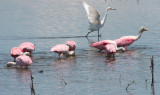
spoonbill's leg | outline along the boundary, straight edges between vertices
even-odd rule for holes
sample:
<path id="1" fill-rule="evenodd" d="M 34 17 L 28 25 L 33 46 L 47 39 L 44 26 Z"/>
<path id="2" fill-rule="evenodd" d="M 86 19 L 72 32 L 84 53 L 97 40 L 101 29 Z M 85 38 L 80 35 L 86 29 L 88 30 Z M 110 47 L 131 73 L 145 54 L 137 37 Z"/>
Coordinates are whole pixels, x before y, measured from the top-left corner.
<path id="1" fill-rule="evenodd" d="M 63 54 L 64 53 L 59 53 L 59 58 L 61 58 Z"/>

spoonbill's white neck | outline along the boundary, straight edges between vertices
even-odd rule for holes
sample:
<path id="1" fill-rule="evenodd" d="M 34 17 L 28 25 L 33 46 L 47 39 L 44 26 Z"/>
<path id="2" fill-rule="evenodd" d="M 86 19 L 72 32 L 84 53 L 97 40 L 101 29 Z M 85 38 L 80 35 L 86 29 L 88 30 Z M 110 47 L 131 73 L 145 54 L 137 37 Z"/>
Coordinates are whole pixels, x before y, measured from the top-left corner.
<path id="1" fill-rule="evenodd" d="M 140 29 L 139 32 L 139 34 L 135 37 L 135 41 L 139 39 L 144 31 L 145 30 Z"/>

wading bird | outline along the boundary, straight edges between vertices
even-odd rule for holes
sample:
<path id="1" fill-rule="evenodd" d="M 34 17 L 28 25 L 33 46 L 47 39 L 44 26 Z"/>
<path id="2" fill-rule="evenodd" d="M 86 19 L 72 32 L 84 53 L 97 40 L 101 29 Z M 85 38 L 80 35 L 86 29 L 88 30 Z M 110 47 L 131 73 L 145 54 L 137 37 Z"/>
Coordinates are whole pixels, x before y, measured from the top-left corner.
<path id="1" fill-rule="evenodd" d="M 13 47 L 11 50 L 10 55 L 14 58 L 14 62 L 15 60 L 18 56 L 23 55 L 24 52 L 23 51 L 20 47 Z"/>
<path id="2" fill-rule="evenodd" d="M 117 48 L 117 45 L 115 41 L 111 40 L 104 40 L 96 42 L 95 42 L 90 45 L 90 47 L 93 47 L 99 49 L 99 51 L 105 50 L 106 49 L 106 45 L 111 44 L 113 44 L 116 49 L 116 50 L 120 50 L 124 51 L 124 48 L 122 47 Z"/>
<path id="3" fill-rule="evenodd" d="M 99 41 L 91 44 L 90 47 L 93 47 L 99 49 L 101 51 L 107 49 L 104 47 L 108 44 L 114 44 L 117 50 L 117 46 L 115 42 L 116 41 L 108 40 L 101 40 L 103 41 Z"/>
<path id="4" fill-rule="evenodd" d="M 21 44 L 20 45 L 20 46 L 24 52 L 25 53 L 27 54 L 25 55 L 31 55 L 32 51 L 35 50 L 35 45 L 33 43 L 29 42 L 25 42 Z"/>
<path id="5" fill-rule="evenodd" d="M 135 41 L 139 39 L 144 31 L 147 31 L 152 32 L 150 31 L 143 26 L 141 28 L 140 26 L 139 33 L 137 36 L 129 35 L 131 36 L 124 36 L 118 39 L 114 40 L 116 43 L 118 48 L 119 47 L 124 47 L 126 51 L 127 47 L 128 46 L 129 46 Z"/>
<path id="6" fill-rule="evenodd" d="M 61 44 L 55 45 L 55 46 L 51 48 L 51 51 L 59 54 L 59 58 L 61 58 L 63 54 L 70 55 L 74 55 L 75 54 L 76 44 L 74 41 L 66 41 L 66 43 L 65 44 Z"/>
<path id="7" fill-rule="evenodd" d="M 12 66 L 18 66 L 23 67 L 24 65 L 27 69 L 27 65 L 28 66 L 32 64 L 32 61 L 30 57 L 25 55 L 22 55 L 18 56 L 15 60 L 15 62 L 8 62 L 7 66 L 9 67 Z"/>
<path id="8" fill-rule="evenodd" d="M 117 10 L 115 9 L 110 8 L 112 7 L 108 7 L 106 12 L 102 20 L 100 22 L 100 16 L 96 9 L 93 7 L 89 5 L 83 0 L 83 5 L 87 13 L 88 18 L 90 26 L 90 29 L 89 27 L 90 32 L 87 33 L 86 37 L 88 37 L 89 33 L 93 32 L 94 31 L 98 31 L 98 39 L 99 37 L 99 29 L 103 27 L 107 16 L 108 11 L 111 10 Z"/>
<path id="9" fill-rule="evenodd" d="M 69 46 L 68 46 L 65 44 L 59 44 L 55 45 L 55 46 L 51 48 L 51 52 L 54 52 L 59 54 L 59 58 L 61 58 L 63 54 L 68 52 L 69 50 Z"/>

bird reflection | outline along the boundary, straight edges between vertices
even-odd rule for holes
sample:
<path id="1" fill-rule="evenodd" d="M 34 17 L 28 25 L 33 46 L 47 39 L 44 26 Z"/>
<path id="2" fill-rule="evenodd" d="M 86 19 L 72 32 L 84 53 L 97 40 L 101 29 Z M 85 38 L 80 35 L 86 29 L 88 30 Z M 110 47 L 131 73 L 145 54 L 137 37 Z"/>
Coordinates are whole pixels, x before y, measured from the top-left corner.
<path id="1" fill-rule="evenodd" d="M 127 50 L 125 53 L 126 55 L 131 56 L 134 54 L 132 53 L 136 50 Z"/>
<path id="2" fill-rule="evenodd" d="M 93 43 L 97 41 L 95 41 L 93 40 L 88 38 L 87 36 L 87 38 L 89 46 Z"/>
<path id="3" fill-rule="evenodd" d="M 29 82 L 30 84 L 30 69 L 28 69 L 16 68 L 16 70 L 15 75 L 18 81 L 18 82 L 27 83 Z"/>
<path id="4" fill-rule="evenodd" d="M 128 91 L 126 91 L 128 95 L 134 95 L 132 92 L 127 90 Z"/>
<path id="5" fill-rule="evenodd" d="M 52 62 L 53 66 L 53 67 L 58 69 L 59 68 L 64 68 L 73 67 L 76 63 L 76 56 L 67 56 L 66 58 L 62 59 L 57 59 Z"/>
<path id="6" fill-rule="evenodd" d="M 106 61 L 104 61 L 108 64 L 106 65 L 112 69 L 110 70 L 115 70 L 116 58 L 114 58 L 106 57 Z"/>

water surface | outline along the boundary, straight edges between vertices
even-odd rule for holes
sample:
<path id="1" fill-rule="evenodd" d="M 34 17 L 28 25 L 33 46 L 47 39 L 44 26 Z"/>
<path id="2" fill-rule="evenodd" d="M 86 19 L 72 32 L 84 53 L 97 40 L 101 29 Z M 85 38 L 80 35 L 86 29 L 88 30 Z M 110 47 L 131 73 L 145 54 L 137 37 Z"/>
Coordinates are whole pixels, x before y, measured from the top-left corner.
<path id="1" fill-rule="evenodd" d="M 30 85 L 31 81 L 30 76 L 30 70 L 32 71 L 34 86 L 37 95 L 87 95 L 150 95 L 154 92 L 156 95 L 160 94 L 159 88 L 160 88 L 159 76 L 160 70 L 159 60 L 160 60 L 159 46 L 160 42 L 155 36 L 148 32 L 144 32 L 141 38 L 130 46 L 126 52 L 117 52 L 115 55 L 115 59 L 110 59 L 106 58 L 105 53 L 97 52 L 97 50 L 90 47 L 90 42 L 97 42 L 97 31 L 91 33 L 89 39 L 80 36 L 84 36 L 87 34 L 89 26 L 86 13 L 83 7 L 81 0 L 13 0 L 15 1 L 7 0 L 2 0 L 0 3 L 0 48 L 1 46 L 0 53 L 0 87 L 1 95 L 30 95 Z M 109 11 L 105 25 L 100 31 L 101 36 L 100 40 L 110 39 L 112 40 L 127 35 L 137 35 L 138 29 L 142 26 L 144 26 L 151 31 L 158 34 L 159 37 L 160 17 L 159 19 L 160 11 L 159 0 L 107 0 L 107 4 L 102 0 L 86 0 L 87 3 L 94 6 L 99 12 L 102 18 L 108 6 L 118 9 L 115 11 Z M 35 43 L 36 49 L 32 54 L 33 63 L 28 69 L 14 68 L 10 68 L 6 67 L 7 62 L 14 60 L 10 55 L 10 49 L 26 41 Z M 64 56 L 60 61 L 57 54 L 50 52 L 51 47 L 57 44 L 62 43 L 62 44 L 69 40 L 73 40 L 77 43 L 76 56 L 66 57 Z M 152 55 L 154 56 L 155 70 L 155 78 L 154 89 L 151 89 L 150 59 Z M 126 87 L 130 81 L 136 81 L 136 83 L 129 87 L 127 92 Z M 66 86 L 61 80 L 62 74 L 67 84 Z M 38 71 L 44 71 L 41 73 Z"/>

